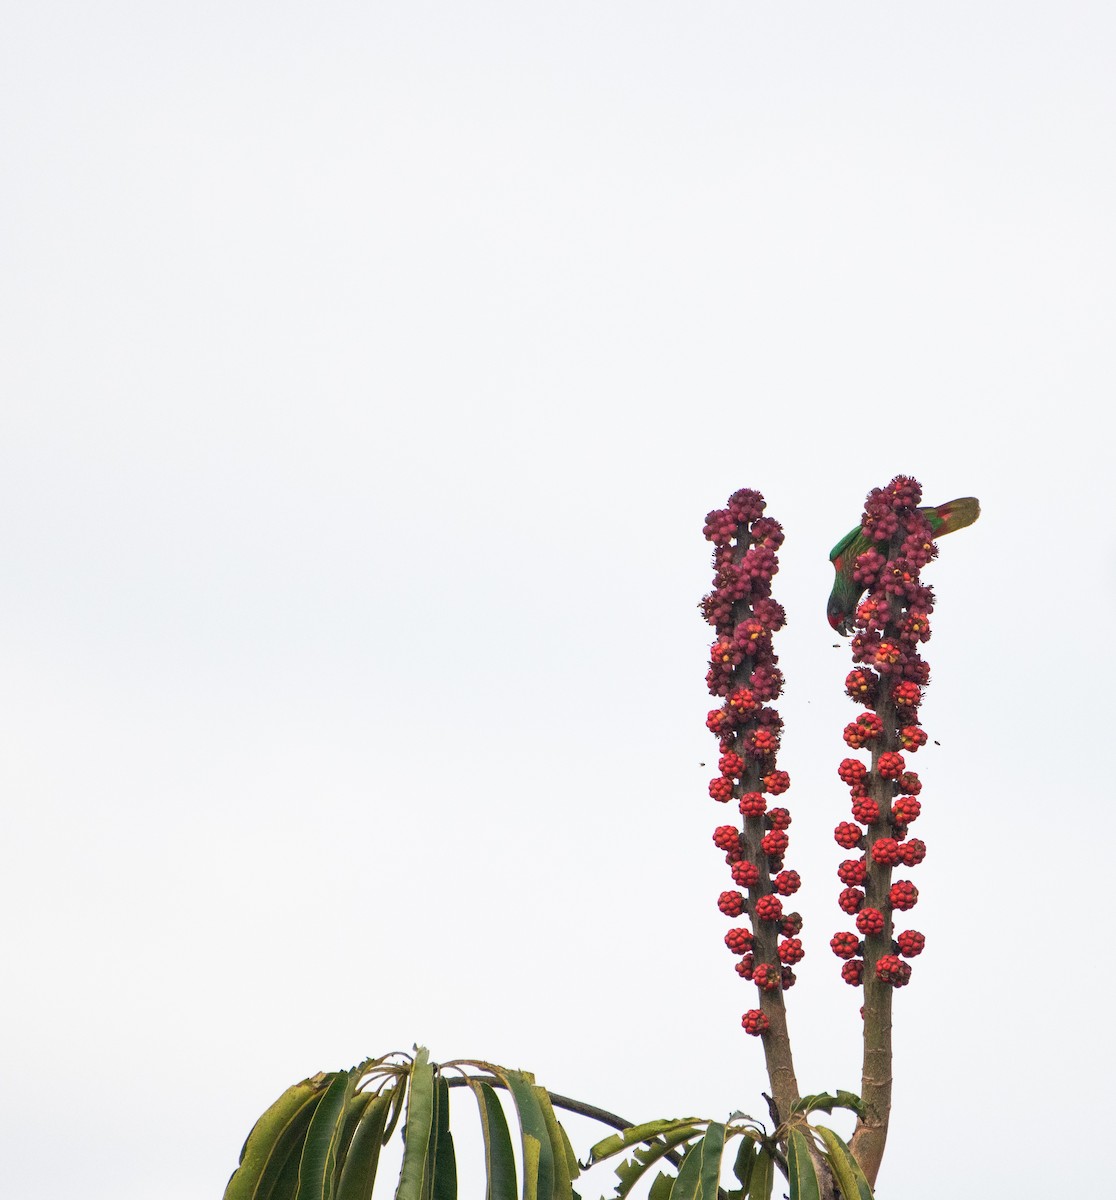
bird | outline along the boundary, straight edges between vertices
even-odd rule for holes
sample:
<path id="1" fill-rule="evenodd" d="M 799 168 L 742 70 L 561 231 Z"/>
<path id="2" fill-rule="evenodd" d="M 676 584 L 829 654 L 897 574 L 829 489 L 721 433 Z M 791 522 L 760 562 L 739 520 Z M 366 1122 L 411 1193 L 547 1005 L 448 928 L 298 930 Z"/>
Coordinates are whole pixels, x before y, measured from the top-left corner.
<path id="1" fill-rule="evenodd" d="M 873 545 L 858 526 L 851 530 L 836 544 L 829 556 L 835 570 L 836 576 L 827 607 L 828 620 L 833 629 L 845 636 L 850 636 L 855 613 L 866 587 L 853 580 L 853 571 L 857 557 Z M 963 497 L 935 507 L 921 507 L 918 511 L 925 515 L 930 524 L 933 538 L 937 538 L 973 524 L 980 515 L 980 505 L 975 497 Z"/>

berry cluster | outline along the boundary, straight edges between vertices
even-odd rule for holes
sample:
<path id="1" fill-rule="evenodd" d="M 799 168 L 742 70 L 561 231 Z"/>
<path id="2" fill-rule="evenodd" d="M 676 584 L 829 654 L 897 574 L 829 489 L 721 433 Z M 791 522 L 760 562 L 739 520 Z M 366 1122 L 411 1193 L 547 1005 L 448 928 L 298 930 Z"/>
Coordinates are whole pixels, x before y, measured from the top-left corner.
<path id="1" fill-rule="evenodd" d="M 730 497 L 727 507 L 707 514 L 704 534 L 713 544 L 714 589 L 700 603 L 705 620 L 716 629 L 706 680 L 711 695 L 722 699 L 721 706 L 707 713 L 706 726 L 719 739 L 718 775 L 708 784 L 711 799 L 726 805 L 733 800 L 742 818 L 742 826 L 720 824 L 713 834 L 714 844 L 723 852 L 736 889 L 721 892 L 717 907 L 730 918 L 748 915 L 753 928 L 735 927 L 724 937 L 727 948 L 738 957 L 737 973 L 757 986 L 761 1008 L 749 1010 L 741 1020 L 746 1032 L 758 1036 L 768 1031 L 772 1004 L 781 1004 L 781 993 L 796 981 L 792 966 L 803 958 L 800 914 L 784 914 L 782 897 L 790 897 L 802 886 L 799 874 L 782 866 L 789 844 L 790 811 L 783 807 L 768 807 L 770 797 L 782 795 L 791 786 L 788 774 L 775 768 L 783 721 L 770 703 L 780 695 L 784 682 L 772 649 L 772 637 L 785 623 L 785 611 L 771 596 L 771 581 L 778 568 L 777 552 L 784 538 L 781 524 L 764 515 L 764 498 L 756 491 L 742 488 Z"/>
<path id="2" fill-rule="evenodd" d="M 837 773 L 850 790 L 852 821 L 840 821 L 833 834 L 838 845 L 861 856 L 842 860 L 837 874 L 843 886 L 838 898 L 839 907 L 855 919 L 856 933 L 840 931 L 830 941 L 831 950 L 842 960 L 842 977 L 853 986 L 862 985 L 866 973 L 892 988 L 907 984 L 912 970 L 905 960 L 921 953 L 926 939 L 914 929 L 893 936 L 893 912 L 910 910 L 917 901 L 918 890 L 909 880 L 892 881 L 893 868 L 917 866 L 927 854 L 924 841 L 908 837 L 908 826 L 920 815 L 920 781 L 905 760 L 928 741 L 919 721 L 919 709 L 930 671 L 919 649 L 929 639 L 933 592 L 920 581 L 920 571 L 937 553 L 927 513 L 919 509 L 921 486 L 912 478 L 897 475 L 886 488 L 873 489 L 866 501 L 861 530 L 870 547 L 855 560 L 853 578 L 868 590 L 856 610 L 851 648 L 855 666 L 845 681 L 846 693 L 865 709 L 843 731 L 848 749 L 871 752 L 871 766 L 856 758 L 844 758 Z"/>

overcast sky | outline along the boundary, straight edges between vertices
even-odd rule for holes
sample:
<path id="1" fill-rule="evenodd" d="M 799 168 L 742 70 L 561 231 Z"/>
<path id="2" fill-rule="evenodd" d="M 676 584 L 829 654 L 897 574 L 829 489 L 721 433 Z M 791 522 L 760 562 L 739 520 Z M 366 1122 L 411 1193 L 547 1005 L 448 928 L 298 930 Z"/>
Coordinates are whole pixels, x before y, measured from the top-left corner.
<path id="1" fill-rule="evenodd" d="M 774 592 L 791 619 L 776 644 L 787 678 L 783 756 L 807 955 L 787 1004 L 802 1089 L 859 1088 L 859 1003 L 826 943 L 849 920 L 838 909 L 841 728 L 856 712 L 840 690 L 849 662 L 825 620 L 830 545 L 857 520 L 866 491 L 901 471 L 919 476 L 931 503 L 976 493 L 984 513 L 925 573 L 939 593 L 925 725 L 922 894 L 911 922 L 929 942 L 896 1006 L 895 1112 L 879 1197 L 1087 1194 L 1095 1168 L 1080 1139 L 1112 1118 L 1112 700 L 1114 591 L 1113 320 L 1116 313 L 1116 19 L 1110 4 L 725 2 L 71 3 L 3 3 L 0 36 L 0 405 L 0 936 L 4 959 L 1 1116 L 5 1182 L 13 1196 L 188 1200 L 219 1196 L 252 1121 L 291 1081 L 413 1043 L 535 1070 L 542 1083 L 638 1119 L 763 1109 L 762 1051 L 738 1026 L 755 993 L 734 974 L 715 897 L 729 882 L 709 835 L 724 815 L 705 792 L 717 746 L 704 727 L 707 632 L 695 607 L 711 580 L 702 518 L 739 486 L 759 488 L 788 533 Z M 461 1108 L 459 1139 L 475 1138 L 475 1114 Z"/>

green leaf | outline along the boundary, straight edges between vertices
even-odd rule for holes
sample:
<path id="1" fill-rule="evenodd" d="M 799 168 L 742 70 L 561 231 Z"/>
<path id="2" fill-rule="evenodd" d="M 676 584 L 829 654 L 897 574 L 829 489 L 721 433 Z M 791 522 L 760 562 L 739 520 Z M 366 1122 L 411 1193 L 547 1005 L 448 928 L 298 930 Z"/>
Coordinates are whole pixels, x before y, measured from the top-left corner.
<path id="1" fill-rule="evenodd" d="M 534 1079 L 522 1071 L 506 1070 L 502 1074 L 515 1103 L 521 1127 L 524 1165 L 524 1200 L 554 1200 L 555 1162 L 545 1118 L 534 1090 Z"/>
<path id="2" fill-rule="evenodd" d="M 572 1180 L 579 1174 L 579 1168 L 568 1139 L 556 1116 L 547 1089 L 534 1085 L 533 1092 L 544 1121 L 550 1146 L 553 1165 L 554 1179 L 552 1194 L 556 1200 L 573 1200 Z"/>
<path id="3" fill-rule="evenodd" d="M 429 1061 L 428 1050 L 419 1047 L 411 1069 L 410 1085 L 407 1103 L 407 1118 L 404 1139 L 404 1150 L 396 1196 L 396 1200 L 421 1200 L 425 1175 L 429 1169 L 427 1157 L 434 1116 L 434 1090 L 433 1069 Z"/>
<path id="4" fill-rule="evenodd" d="M 701 1182 L 702 1150 L 704 1139 L 691 1144 L 686 1151 L 670 1192 L 670 1200 L 695 1200 L 699 1193 Z"/>
<path id="5" fill-rule="evenodd" d="M 405 1072 L 394 1072 L 397 1082 L 391 1088 L 392 1105 L 383 1136 L 383 1145 L 388 1143 L 400 1119 L 404 1109 L 404 1101 L 409 1093 L 409 1086 L 411 1079 L 411 1073 L 409 1069 Z"/>
<path id="6" fill-rule="evenodd" d="M 865 1111 L 863 1101 L 859 1095 L 843 1089 L 838 1089 L 837 1094 L 837 1106 L 851 1110 L 859 1116 L 863 1116 Z"/>
<path id="7" fill-rule="evenodd" d="M 631 1192 L 635 1185 L 651 1167 L 675 1147 L 692 1139 L 695 1135 L 692 1126 L 666 1136 L 661 1140 L 655 1140 L 647 1145 L 635 1148 L 633 1159 L 621 1162 L 615 1170 L 619 1180 L 616 1192 L 617 1200 L 622 1200 Z M 671 1187 L 675 1176 L 663 1173 L 655 1179 L 665 1178 Z"/>
<path id="8" fill-rule="evenodd" d="M 457 1180 L 456 1161 L 453 1141 L 449 1126 L 449 1086 L 446 1080 L 439 1077 L 436 1082 L 437 1118 L 432 1135 L 434 1141 L 431 1154 L 433 1170 L 429 1192 L 430 1200 L 457 1200 Z"/>
<path id="9" fill-rule="evenodd" d="M 511 1139 L 503 1109 L 493 1088 L 487 1084 L 469 1077 L 468 1084 L 477 1099 L 485 1152 L 486 1176 L 486 1200 L 516 1200 L 518 1191 L 514 1156 Z"/>
<path id="10" fill-rule="evenodd" d="M 746 1133 L 741 1136 L 741 1143 L 736 1156 L 733 1167 L 733 1173 L 740 1184 L 743 1191 L 747 1192 L 757 1155 L 759 1153 L 758 1142 L 751 1134 Z"/>
<path id="11" fill-rule="evenodd" d="M 791 1114 L 800 1113 L 806 1114 L 820 1110 L 830 1114 L 835 1107 L 849 1109 L 859 1115 L 863 1115 L 863 1105 L 859 1096 L 851 1092 L 839 1089 L 835 1096 L 828 1093 L 813 1094 L 801 1097 L 792 1107 Z"/>
<path id="12" fill-rule="evenodd" d="M 765 1150 L 761 1150 L 757 1158 L 752 1171 L 747 1193 L 749 1200 L 770 1200 L 774 1179 L 774 1158 Z"/>
<path id="13" fill-rule="evenodd" d="M 374 1093 L 357 1091 L 348 1101 L 344 1118 L 337 1142 L 336 1179 L 340 1180 L 351 1143 L 366 1109 L 376 1098 Z"/>
<path id="14" fill-rule="evenodd" d="M 344 1122 L 345 1111 L 357 1078 L 352 1072 L 338 1073 L 323 1096 L 310 1123 L 303 1147 L 298 1176 L 299 1182 L 296 1200 L 331 1200 L 333 1191 L 338 1138 Z"/>
<path id="15" fill-rule="evenodd" d="M 790 1200 L 820 1200 L 820 1186 L 813 1160 L 810 1153 L 810 1144 L 806 1136 L 798 1129 L 791 1129 L 787 1143 L 788 1177 L 790 1192 Z"/>
<path id="16" fill-rule="evenodd" d="M 717 1200 L 721 1165 L 725 1136 L 725 1125 L 711 1121 L 702 1141 L 699 1196 L 704 1200 Z"/>
<path id="17" fill-rule="evenodd" d="M 844 1200 L 873 1200 L 873 1192 L 859 1164 L 853 1155 L 850 1148 L 836 1132 L 824 1126 L 817 1126 L 816 1130 L 825 1143 L 828 1151 L 827 1160 L 840 1189 Z"/>
<path id="18" fill-rule="evenodd" d="M 224 1200 L 262 1200 L 270 1195 L 291 1153 L 296 1150 L 301 1151 L 301 1145 L 314 1113 L 325 1091 L 335 1078 L 335 1074 L 320 1074 L 288 1088 L 259 1118 L 250 1132 L 241 1153 L 240 1164 L 230 1179 L 224 1194 Z"/>
<path id="19" fill-rule="evenodd" d="M 401 1085 L 397 1085 L 379 1096 L 372 1096 L 363 1111 L 360 1121 L 350 1142 L 338 1184 L 335 1200 L 369 1200 L 372 1194 L 386 1123 L 395 1100 L 394 1091 L 406 1089 Z"/>
<path id="20" fill-rule="evenodd" d="M 648 1200 L 669 1200 L 670 1193 L 675 1177 L 664 1172 L 660 1172 L 652 1183 L 648 1195 Z"/>
<path id="21" fill-rule="evenodd" d="M 650 1142 L 652 1138 L 684 1129 L 693 1132 L 697 1126 L 704 1123 L 700 1118 L 685 1118 L 683 1119 L 662 1119 L 630 1127 L 622 1132 L 609 1136 L 593 1146 L 589 1151 L 588 1165 L 593 1165 L 638 1142 Z"/>

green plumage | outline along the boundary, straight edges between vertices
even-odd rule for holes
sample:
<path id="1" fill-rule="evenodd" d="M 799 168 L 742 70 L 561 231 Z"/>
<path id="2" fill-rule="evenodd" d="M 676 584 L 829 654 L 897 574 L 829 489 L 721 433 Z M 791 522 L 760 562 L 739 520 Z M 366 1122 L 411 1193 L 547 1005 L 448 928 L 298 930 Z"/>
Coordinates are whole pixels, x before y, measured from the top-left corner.
<path id="1" fill-rule="evenodd" d="M 835 579 L 827 607 L 828 621 L 834 629 L 847 637 L 851 632 L 853 619 L 865 588 L 853 580 L 853 571 L 857 557 L 874 545 L 858 525 L 842 538 L 828 555 L 835 568 Z M 977 498 L 963 497 L 935 507 L 923 507 L 919 510 L 927 517 L 934 539 L 973 524 L 981 514 Z"/>

